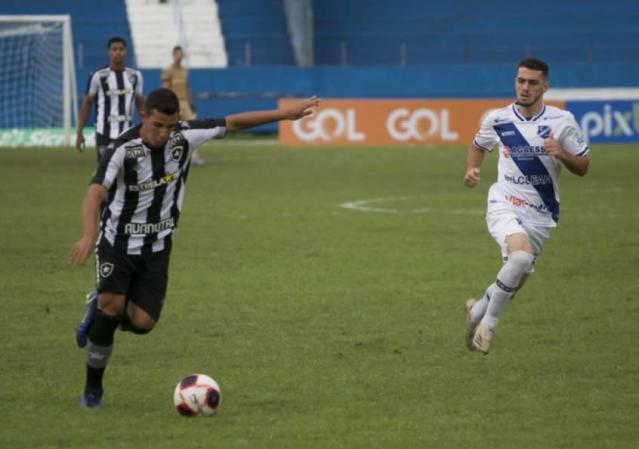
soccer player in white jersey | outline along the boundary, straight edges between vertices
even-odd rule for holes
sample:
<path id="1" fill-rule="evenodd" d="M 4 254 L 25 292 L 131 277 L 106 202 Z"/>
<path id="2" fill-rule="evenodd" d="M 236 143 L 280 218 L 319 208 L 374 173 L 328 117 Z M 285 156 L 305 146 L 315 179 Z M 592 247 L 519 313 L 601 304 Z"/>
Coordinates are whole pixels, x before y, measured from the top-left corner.
<path id="1" fill-rule="evenodd" d="M 501 247 L 504 263 L 495 280 L 478 300 L 472 298 L 466 301 L 466 321 L 465 340 L 468 349 L 488 354 L 503 307 L 515 294 L 532 271 L 534 263 L 549 236 L 549 230 L 557 225 L 559 218 L 559 177 L 562 165 L 576 175 L 583 176 L 587 173 L 589 162 L 588 155 L 589 149 L 580 128 L 571 113 L 543 103 L 543 97 L 549 86 L 547 63 L 535 58 L 527 58 L 519 63 L 515 80 L 516 101 L 506 107 L 492 111 L 483 119 L 480 128 L 467 152 L 464 184 L 473 189 L 480 180 L 480 167 L 485 155 L 497 146 L 499 150 L 498 179 L 489 189 L 486 220 L 489 232 Z"/>
<path id="2" fill-rule="evenodd" d="M 133 110 L 134 102 L 139 116 L 142 112 L 144 104 L 143 95 L 143 78 L 140 71 L 124 66 L 127 55 L 126 41 L 122 37 L 114 36 L 108 40 L 107 45 L 110 62 L 108 66 L 98 69 L 90 75 L 85 95 L 79 113 L 76 140 L 76 147 L 79 151 L 83 151 L 85 143 L 83 132 L 91 110 L 92 103 L 96 100 L 96 117 L 95 126 L 96 154 L 98 162 L 105 148 L 125 130 L 132 126 Z"/>
<path id="3" fill-rule="evenodd" d="M 299 119 L 310 114 L 319 103 L 316 97 L 300 101 L 287 108 L 234 114 L 218 119 L 179 121 L 179 99 L 170 89 L 162 88 L 151 91 L 147 96 L 142 124 L 129 129 L 107 148 L 93 177 L 83 204 L 83 235 L 71 248 L 70 261 L 73 265 L 83 264 L 94 249 L 96 253 L 96 276 L 98 280 L 98 301 L 89 302 L 84 320 L 87 343 L 86 384 L 80 403 L 82 407 L 99 407 L 103 393 L 102 380 L 105 368 L 113 348 L 114 334 L 118 326 L 138 334 L 149 333 L 159 319 L 167 286 L 168 267 L 173 233 L 178 223 L 185 191 L 185 185 L 194 149 L 208 140 L 223 138 L 227 132 L 253 127 L 274 121 Z M 100 217 L 99 235 L 96 228 L 97 213 L 103 200 L 107 203 Z"/>

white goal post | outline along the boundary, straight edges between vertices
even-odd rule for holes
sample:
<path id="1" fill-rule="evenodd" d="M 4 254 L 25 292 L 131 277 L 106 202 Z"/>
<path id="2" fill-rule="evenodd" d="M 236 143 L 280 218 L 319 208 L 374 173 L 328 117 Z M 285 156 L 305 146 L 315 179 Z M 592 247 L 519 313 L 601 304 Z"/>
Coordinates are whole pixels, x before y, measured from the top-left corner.
<path id="1" fill-rule="evenodd" d="M 39 145 L 60 144 L 71 145 L 72 126 L 77 123 L 77 90 L 70 15 L 0 15 L 0 146 Z"/>

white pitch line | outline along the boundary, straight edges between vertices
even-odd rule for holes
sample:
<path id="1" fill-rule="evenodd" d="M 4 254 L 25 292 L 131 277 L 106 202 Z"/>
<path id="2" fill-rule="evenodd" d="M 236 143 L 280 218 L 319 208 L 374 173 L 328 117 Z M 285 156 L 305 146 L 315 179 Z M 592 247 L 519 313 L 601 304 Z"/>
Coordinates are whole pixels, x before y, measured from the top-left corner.
<path id="1" fill-rule="evenodd" d="M 368 207 L 367 204 L 383 202 L 399 199 L 403 199 L 406 197 L 400 197 L 398 198 L 378 198 L 363 200 L 357 200 L 352 202 L 348 202 L 340 204 L 341 208 L 365 212 L 390 213 L 397 213 L 401 212 L 397 209 Z"/>
<path id="2" fill-rule="evenodd" d="M 460 215 L 485 215 L 485 210 L 461 208 L 441 208 L 435 209 L 430 207 L 426 207 L 404 210 L 396 208 L 372 207 L 368 205 L 372 204 L 383 203 L 393 201 L 402 201 L 415 198 L 415 196 L 403 196 L 397 197 L 376 198 L 352 201 L 340 204 L 340 208 L 363 212 L 382 213 L 389 213 L 393 214 L 402 213 L 411 213 L 415 214 L 428 213 L 434 213 Z"/>

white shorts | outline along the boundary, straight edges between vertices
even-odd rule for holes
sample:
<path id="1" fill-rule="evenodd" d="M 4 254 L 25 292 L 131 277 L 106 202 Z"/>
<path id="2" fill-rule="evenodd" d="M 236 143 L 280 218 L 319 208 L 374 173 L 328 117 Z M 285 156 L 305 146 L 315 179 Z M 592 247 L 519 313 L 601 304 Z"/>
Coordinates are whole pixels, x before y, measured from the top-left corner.
<path id="1" fill-rule="evenodd" d="M 486 221 L 489 232 L 501 248 L 502 255 L 504 262 L 507 258 L 507 254 L 506 237 L 513 234 L 520 233 L 526 234 L 533 248 L 535 260 L 541 252 L 545 242 L 550 236 L 548 227 L 534 226 L 527 224 L 523 219 L 518 216 L 514 210 L 506 208 L 492 208 L 489 206 L 486 217 Z"/>

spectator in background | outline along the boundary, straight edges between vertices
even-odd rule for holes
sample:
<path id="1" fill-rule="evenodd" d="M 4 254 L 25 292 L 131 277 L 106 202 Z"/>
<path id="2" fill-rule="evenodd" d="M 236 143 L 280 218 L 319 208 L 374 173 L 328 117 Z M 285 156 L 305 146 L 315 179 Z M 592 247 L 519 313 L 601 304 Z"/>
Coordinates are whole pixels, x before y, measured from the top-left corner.
<path id="1" fill-rule="evenodd" d="M 172 90 L 176 95 L 179 101 L 180 110 L 179 115 L 179 120 L 192 120 L 196 118 L 196 113 L 188 83 L 188 71 L 182 64 L 184 53 L 181 46 L 175 46 L 172 51 L 173 58 L 173 62 L 162 70 L 161 81 L 162 79 L 162 87 Z M 193 152 L 191 163 L 198 166 L 204 165 L 205 161 L 199 156 L 199 152 L 197 150 Z"/>
<path id="2" fill-rule="evenodd" d="M 107 43 L 108 53 L 110 62 L 108 66 L 96 70 L 90 75 L 86 91 L 79 114 L 76 141 L 76 147 L 79 151 L 83 151 L 85 144 L 83 129 L 88 119 L 93 101 L 96 100 L 96 114 L 95 131 L 97 159 L 99 160 L 105 148 L 125 130 L 132 126 L 133 102 L 141 119 L 143 111 L 144 100 L 142 95 L 143 79 L 140 71 L 124 66 L 127 55 L 127 43 L 122 37 L 114 36 L 109 39 Z"/>

